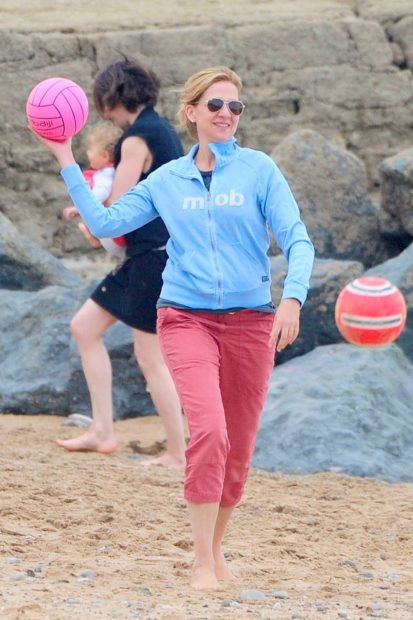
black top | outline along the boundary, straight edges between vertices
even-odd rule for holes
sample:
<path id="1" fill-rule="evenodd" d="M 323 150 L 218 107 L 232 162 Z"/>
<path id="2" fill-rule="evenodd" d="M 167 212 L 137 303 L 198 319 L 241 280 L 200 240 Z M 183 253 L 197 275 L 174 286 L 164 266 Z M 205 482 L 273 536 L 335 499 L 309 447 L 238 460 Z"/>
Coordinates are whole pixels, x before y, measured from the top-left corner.
<path id="1" fill-rule="evenodd" d="M 200 171 L 204 184 L 209 193 L 210 190 L 210 186 L 212 178 L 212 171 Z"/>
<path id="2" fill-rule="evenodd" d="M 115 148 L 114 159 L 115 167 L 119 164 L 121 157 L 121 145 L 126 138 L 136 135 L 145 141 L 151 153 L 153 160 L 151 167 L 147 173 L 143 173 L 138 181 L 143 180 L 153 171 L 164 164 L 183 155 L 183 149 L 178 135 L 167 119 L 160 117 L 153 107 L 148 107 L 143 110 L 133 124 L 125 130 Z M 151 249 L 164 246 L 169 238 L 168 232 L 161 218 L 156 219 L 134 231 L 125 235 L 127 243 L 127 255 L 132 256 L 143 253 Z"/>

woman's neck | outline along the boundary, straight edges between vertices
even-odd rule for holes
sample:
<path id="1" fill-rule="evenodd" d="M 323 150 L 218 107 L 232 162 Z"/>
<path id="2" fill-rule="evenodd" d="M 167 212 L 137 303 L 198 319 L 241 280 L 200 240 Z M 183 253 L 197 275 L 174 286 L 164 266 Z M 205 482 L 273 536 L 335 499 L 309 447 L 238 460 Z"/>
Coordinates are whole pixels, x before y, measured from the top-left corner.
<path id="1" fill-rule="evenodd" d="M 129 114 L 129 125 L 131 126 L 137 119 L 145 108 L 146 106 L 144 105 L 140 105 L 135 112 Z"/>
<path id="2" fill-rule="evenodd" d="M 215 157 L 211 150 L 210 150 L 208 145 L 202 145 L 200 144 L 199 148 L 195 157 L 195 164 L 197 168 L 203 171 L 212 171 L 215 166 Z"/>

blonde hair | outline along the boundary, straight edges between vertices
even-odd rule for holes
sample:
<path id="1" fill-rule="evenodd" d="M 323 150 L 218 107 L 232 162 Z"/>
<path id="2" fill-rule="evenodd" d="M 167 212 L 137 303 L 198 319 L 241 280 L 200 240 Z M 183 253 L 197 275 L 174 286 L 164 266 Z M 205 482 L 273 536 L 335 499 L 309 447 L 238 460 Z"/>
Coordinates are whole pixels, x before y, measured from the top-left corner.
<path id="1" fill-rule="evenodd" d="M 105 122 L 100 122 L 93 126 L 89 131 L 87 138 L 88 141 L 93 143 L 98 149 L 107 151 L 110 155 L 112 161 L 114 156 L 115 147 L 123 132 L 123 130 L 110 121 L 103 121 Z"/>
<path id="2" fill-rule="evenodd" d="M 196 124 L 189 120 L 186 113 L 186 107 L 189 105 L 195 105 L 200 99 L 205 91 L 213 84 L 222 81 L 229 81 L 233 83 L 240 93 L 242 86 L 242 82 L 240 77 L 232 70 L 224 66 L 217 66 L 204 69 L 192 75 L 185 84 L 181 92 L 180 101 L 180 106 L 178 112 L 178 118 L 182 127 L 186 129 L 193 139 L 198 139 Z"/>

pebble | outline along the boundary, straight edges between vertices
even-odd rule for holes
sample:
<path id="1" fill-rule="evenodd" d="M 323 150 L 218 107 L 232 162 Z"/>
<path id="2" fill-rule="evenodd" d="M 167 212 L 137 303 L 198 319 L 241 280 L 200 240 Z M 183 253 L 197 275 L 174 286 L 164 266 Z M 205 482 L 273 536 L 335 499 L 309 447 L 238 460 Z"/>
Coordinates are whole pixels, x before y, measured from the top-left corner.
<path id="1" fill-rule="evenodd" d="M 385 609 L 385 605 L 384 604 L 379 602 L 376 602 L 371 604 L 367 607 L 367 611 L 380 611 Z"/>
<path id="2" fill-rule="evenodd" d="M 83 584 L 89 583 L 91 579 L 83 577 L 79 577 L 78 579 L 77 577 L 77 582 Z"/>
<path id="3" fill-rule="evenodd" d="M 63 423 L 64 426 L 70 427 L 85 428 L 89 427 L 92 421 L 92 418 L 83 414 L 77 413 L 73 413 L 68 416 Z"/>
<path id="4" fill-rule="evenodd" d="M 82 603 L 81 599 L 74 597 L 70 597 L 66 599 L 65 598 L 65 602 L 70 605 L 77 605 Z"/>
<path id="5" fill-rule="evenodd" d="M 242 604 L 237 601 L 229 600 L 224 600 L 222 603 L 222 607 L 236 608 L 240 609 L 243 608 Z"/>
<path id="6" fill-rule="evenodd" d="M 242 600 L 247 600 L 254 601 L 252 600 L 260 601 L 264 601 L 268 600 L 268 598 L 263 592 L 256 590 L 248 589 L 244 589 L 240 594 L 241 601 Z"/>
<path id="7" fill-rule="evenodd" d="M 151 590 L 147 587 L 140 587 L 136 588 L 136 590 L 137 593 L 143 594 L 147 596 L 152 596 L 152 594 Z"/>
<path id="8" fill-rule="evenodd" d="M 368 572 L 368 571 L 366 572 L 360 572 L 360 576 L 361 576 L 367 579 L 374 579 L 374 574 L 372 572 Z"/>
<path id="9" fill-rule="evenodd" d="M 289 597 L 289 596 L 288 592 L 279 590 L 279 591 L 276 590 L 272 592 L 272 596 L 275 598 L 282 599 L 288 599 Z"/>
<path id="10" fill-rule="evenodd" d="M 92 570 L 88 569 L 87 569 L 78 572 L 74 575 L 80 579 L 85 579 L 87 580 L 92 579 L 96 577 L 96 572 Z"/>
<path id="11" fill-rule="evenodd" d="M 318 612 L 324 613 L 327 612 L 329 608 L 328 604 L 324 603 L 317 603 L 316 602 L 315 607 Z"/>
<path id="12" fill-rule="evenodd" d="M 347 559 L 342 562 L 343 565 L 349 566 L 355 570 L 358 571 L 358 569 L 357 565 L 353 560 Z"/>
<path id="13" fill-rule="evenodd" d="M 347 610 L 341 609 L 339 610 L 338 611 L 338 616 L 339 618 L 343 618 L 344 620 L 348 620 L 349 617 L 348 614 Z"/>
<path id="14" fill-rule="evenodd" d="M 26 578 L 24 573 L 17 572 L 10 575 L 10 579 L 14 581 L 20 581 Z"/>
<path id="15" fill-rule="evenodd" d="M 9 557 L 11 558 L 6 558 L 4 559 L 4 563 L 10 565 L 14 565 L 20 563 L 20 561 L 18 558 L 14 557 Z"/>

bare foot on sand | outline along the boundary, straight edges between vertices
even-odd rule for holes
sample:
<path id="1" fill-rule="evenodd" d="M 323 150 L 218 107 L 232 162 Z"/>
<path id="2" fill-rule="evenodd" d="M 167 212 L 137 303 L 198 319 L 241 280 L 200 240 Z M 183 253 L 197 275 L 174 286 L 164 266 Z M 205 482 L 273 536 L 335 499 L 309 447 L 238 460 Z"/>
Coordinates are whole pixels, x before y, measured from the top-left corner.
<path id="1" fill-rule="evenodd" d="M 238 578 L 231 570 L 228 565 L 226 560 L 223 554 L 219 554 L 221 555 L 215 560 L 215 573 L 218 580 L 227 581 L 236 581 Z"/>
<path id="2" fill-rule="evenodd" d="M 97 437 L 93 430 L 88 430 L 87 432 L 76 438 L 64 440 L 65 439 L 57 439 L 56 442 L 59 446 L 69 451 L 93 451 L 105 454 L 111 454 L 116 451 L 117 443 L 115 438 L 103 440 Z"/>
<path id="3" fill-rule="evenodd" d="M 161 466 L 166 467 L 172 469 L 183 471 L 185 467 L 185 459 L 176 457 L 167 452 L 162 455 L 158 457 L 154 458 L 147 459 L 140 462 L 143 466 L 147 467 L 156 466 Z"/>
<path id="4" fill-rule="evenodd" d="M 206 566 L 201 566 L 196 568 L 194 567 L 192 571 L 191 587 L 195 589 L 201 590 L 208 589 L 215 589 L 219 588 L 219 585 L 214 569 Z"/>

